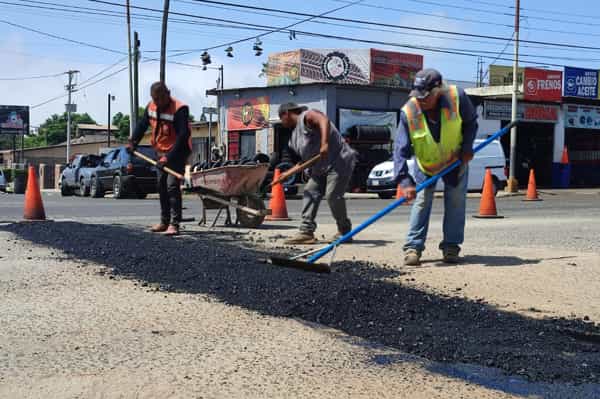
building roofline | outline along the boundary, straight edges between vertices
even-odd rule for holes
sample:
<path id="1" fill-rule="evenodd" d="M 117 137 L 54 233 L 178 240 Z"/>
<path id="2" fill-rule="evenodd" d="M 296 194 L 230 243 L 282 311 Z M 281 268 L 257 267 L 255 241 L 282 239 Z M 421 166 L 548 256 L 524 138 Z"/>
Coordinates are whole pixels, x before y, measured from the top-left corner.
<path id="1" fill-rule="evenodd" d="M 349 88 L 373 90 L 384 90 L 404 92 L 408 93 L 411 90 L 407 88 L 385 86 L 373 85 L 351 84 L 342 84 L 334 82 L 312 82 L 310 83 L 306 83 L 286 85 L 268 86 L 259 86 L 243 87 L 223 89 L 210 89 L 206 90 L 206 95 L 216 96 L 222 93 L 228 93 L 253 90 L 259 90 L 283 88 L 295 88 L 302 87 L 323 86 L 327 86 L 339 88 Z"/>

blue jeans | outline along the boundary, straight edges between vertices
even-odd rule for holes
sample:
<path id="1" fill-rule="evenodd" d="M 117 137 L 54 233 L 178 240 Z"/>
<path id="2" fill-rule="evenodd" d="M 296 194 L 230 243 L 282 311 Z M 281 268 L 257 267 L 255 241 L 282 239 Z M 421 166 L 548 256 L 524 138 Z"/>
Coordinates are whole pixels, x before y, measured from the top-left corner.
<path id="1" fill-rule="evenodd" d="M 458 248 L 464 241 L 464 237 L 466 206 L 466 200 L 468 177 L 468 166 L 461 166 L 456 187 L 444 184 L 444 208 L 443 231 L 443 240 L 438 247 L 442 250 L 446 248 L 453 247 Z M 410 222 L 410 226 L 404 250 L 410 249 L 414 249 L 420 252 L 424 251 L 428 230 L 435 189 L 434 186 L 421 191 L 417 196 L 411 211 Z"/>

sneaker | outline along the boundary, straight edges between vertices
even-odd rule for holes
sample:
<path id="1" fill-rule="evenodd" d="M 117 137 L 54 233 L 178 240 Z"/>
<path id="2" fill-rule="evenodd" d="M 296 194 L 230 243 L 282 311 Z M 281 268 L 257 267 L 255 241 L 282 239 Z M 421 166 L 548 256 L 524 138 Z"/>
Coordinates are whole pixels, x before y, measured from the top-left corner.
<path id="1" fill-rule="evenodd" d="M 452 264 L 456 264 L 460 262 L 460 256 L 459 258 L 460 248 L 458 247 L 447 247 L 442 250 L 443 256 L 443 261 L 446 263 Z"/>
<path id="2" fill-rule="evenodd" d="M 284 243 L 288 245 L 296 245 L 294 244 L 304 245 L 315 244 L 317 241 L 313 233 L 308 233 L 300 232 L 299 234 L 286 240 Z"/>
<path id="3" fill-rule="evenodd" d="M 405 252 L 404 264 L 407 266 L 416 266 L 420 265 L 420 263 L 421 253 L 415 249 L 407 249 Z"/>
<path id="4" fill-rule="evenodd" d="M 164 233 L 165 236 L 176 236 L 180 234 L 179 226 L 174 225 L 170 224 Z"/>
<path id="5" fill-rule="evenodd" d="M 339 239 L 347 233 L 341 234 L 343 233 L 338 232 L 332 237 L 330 241 L 333 242 L 337 241 Z M 353 242 L 354 241 L 353 238 L 350 238 L 343 242 L 342 244 L 348 244 Z"/>
<path id="6" fill-rule="evenodd" d="M 161 233 L 167 231 L 168 227 L 168 225 L 163 223 L 159 223 L 161 224 L 157 224 L 151 227 L 151 232 L 157 233 Z"/>

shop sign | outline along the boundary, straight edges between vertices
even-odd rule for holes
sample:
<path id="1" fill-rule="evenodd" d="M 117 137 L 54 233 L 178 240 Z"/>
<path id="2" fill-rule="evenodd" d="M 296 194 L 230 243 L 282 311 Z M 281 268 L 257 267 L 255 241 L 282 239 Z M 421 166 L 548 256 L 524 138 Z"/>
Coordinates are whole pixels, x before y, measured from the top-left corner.
<path id="1" fill-rule="evenodd" d="M 564 97 L 576 97 L 592 99 L 596 99 L 598 96 L 598 70 L 584 69 L 581 68 L 565 67 L 564 78 Z"/>
<path id="2" fill-rule="evenodd" d="M 565 120 L 565 127 L 568 128 L 595 129 L 600 130 L 600 107 L 573 105 L 566 105 Z"/>
<path id="3" fill-rule="evenodd" d="M 525 100 L 530 101 L 541 101 L 560 102 L 562 98 L 562 71 L 556 71 L 531 68 L 525 68 L 524 93 Z"/>
<path id="4" fill-rule="evenodd" d="M 21 134 L 28 131 L 29 123 L 29 106 L 0 105 L 0 133 L 6 133 Z"/>
<path id="5" fill-rule="evenodd" d="M 269 114 L 270 108 L 269 101 L 269 97 L 265 96 L 253 98 L 233 100 L 229 102 L 227 113 L 227 129 L 230 131 L 238 131 L 262 129 L 268 127 Z"/>
<path id="6" fill-rule="evenodd" d="M 555 105 L 551 105 L 524 103 L 518 103 L 517 112 L 517 119 L 530 122 L 547 122 L 554 123 L 558 120 L 559 106 Z M 511 120 L 511 114 L 512 108 L 510 102 L 484 101 L 484 118 L 488 120 Z"/>
<path id="7" fill-rule="evenodd" d="M 414 77 L 419 70 L 423 69 L 423 55 L 408 54 L 371 49 L 371 83 L 380 86 L 405 88 L 408 89 L 412 88 Z"/>
<path id="8" fill-rule="evenodd" d="M 493 65 L 489 65 L 489 86 L 505 86 L 513 84 L 513 66 Z M 522 84 L 524 77 L 524 68 L 520 67 L 522 68 L 518 68 L 518 77 L 517 75 L 518 84 Z"/>

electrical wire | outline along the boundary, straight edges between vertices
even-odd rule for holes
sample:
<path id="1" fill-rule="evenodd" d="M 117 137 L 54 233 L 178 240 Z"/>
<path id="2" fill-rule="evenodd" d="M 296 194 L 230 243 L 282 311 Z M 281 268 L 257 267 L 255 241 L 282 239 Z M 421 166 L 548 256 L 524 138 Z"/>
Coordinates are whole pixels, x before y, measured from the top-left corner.
<path id="1" fill-rule="evenodd" d="M 66 73 L 59 73 L 55 74 L 47 75 L 43 75 L 24 77 L 20 77 L 4 78 L 0 78 L 0 81 L 18 81 L 35 80 L 40 79 L 55 78 L 65 74 Z"/>
<path id="2" fill-rule="evenodd" d="M 503 38 L 493 37 L 489 36 L 447 31 L 407 26 L 402 26 L 390 24 L 386 24 L 373 21 L 365 21 L 347 18 L 333 17 L 323 17 L 324 19 L 361 24 L 400 28 L 404 29 L 426 31 L 448 34 L 456 34 L 474 37 L 481 37 L 494 38 L 498 40 L 506 40 Z M 208 0 L 190 0 L 192 1 L 205 4 L 212 4 L 227 5 L 233 7 L 244 8 L 254 10 L 277 12 L 300 16 L 311 16 L 312 14 L 263 7 L 244 5 L 236 3 L 232 3 L 220 1 Z M 595 35 L 588 32 L 559 31 L 554 29 L 546 29 L 536 28 L 537 30 L 558 33 L 583 35 L 586 36 Z M 103 2 L 98 0 L 87 0 L 90 1 Z M 436 3 L 436 5 L 440 5 L 442 3 Z M 410 1 L 418 1 L 416 0 L 407 0 Z"/>
<path id="3" fill-rule="evenodd" d="M 337 17 L 327 16 L 318 17 L 318 15 L 306 13 L 262 7 L 245 5 L 234 3 L 210 0 L 191 0 L 200 3 L 217 4 L 255 10 L 276 12 L 306 17 L 312 17 L 364 25 L 370 25 L 426 32 L 469 37 L 499 40 L 503 42 L 508 39 L 503 37 L 452 31 L 401 25 L 384 23 L 373 21 L 368 21 Z M 600 50 L 600 47 L 586 46 L 563 43 L 557 43 L 529 40 L 520 40 L 520 42 L 550 46 L 576 48 L 590 50 Z M 229 20 L 212 18 L 190 14 L 172 12 L 175 14 L 191 17 L 218 20 L 222 22 L 232 22 Z M 125 6 L 118 3 L 111 2 L 104 0 L 87 0 L 93 2 L 119 6 Z M 162 11 L 145 7 L 135 6 L 130 7 L 149 11 L 162 12 Z M 251 26 L 254 24 L 246 23 L 242 23 Z"/>

